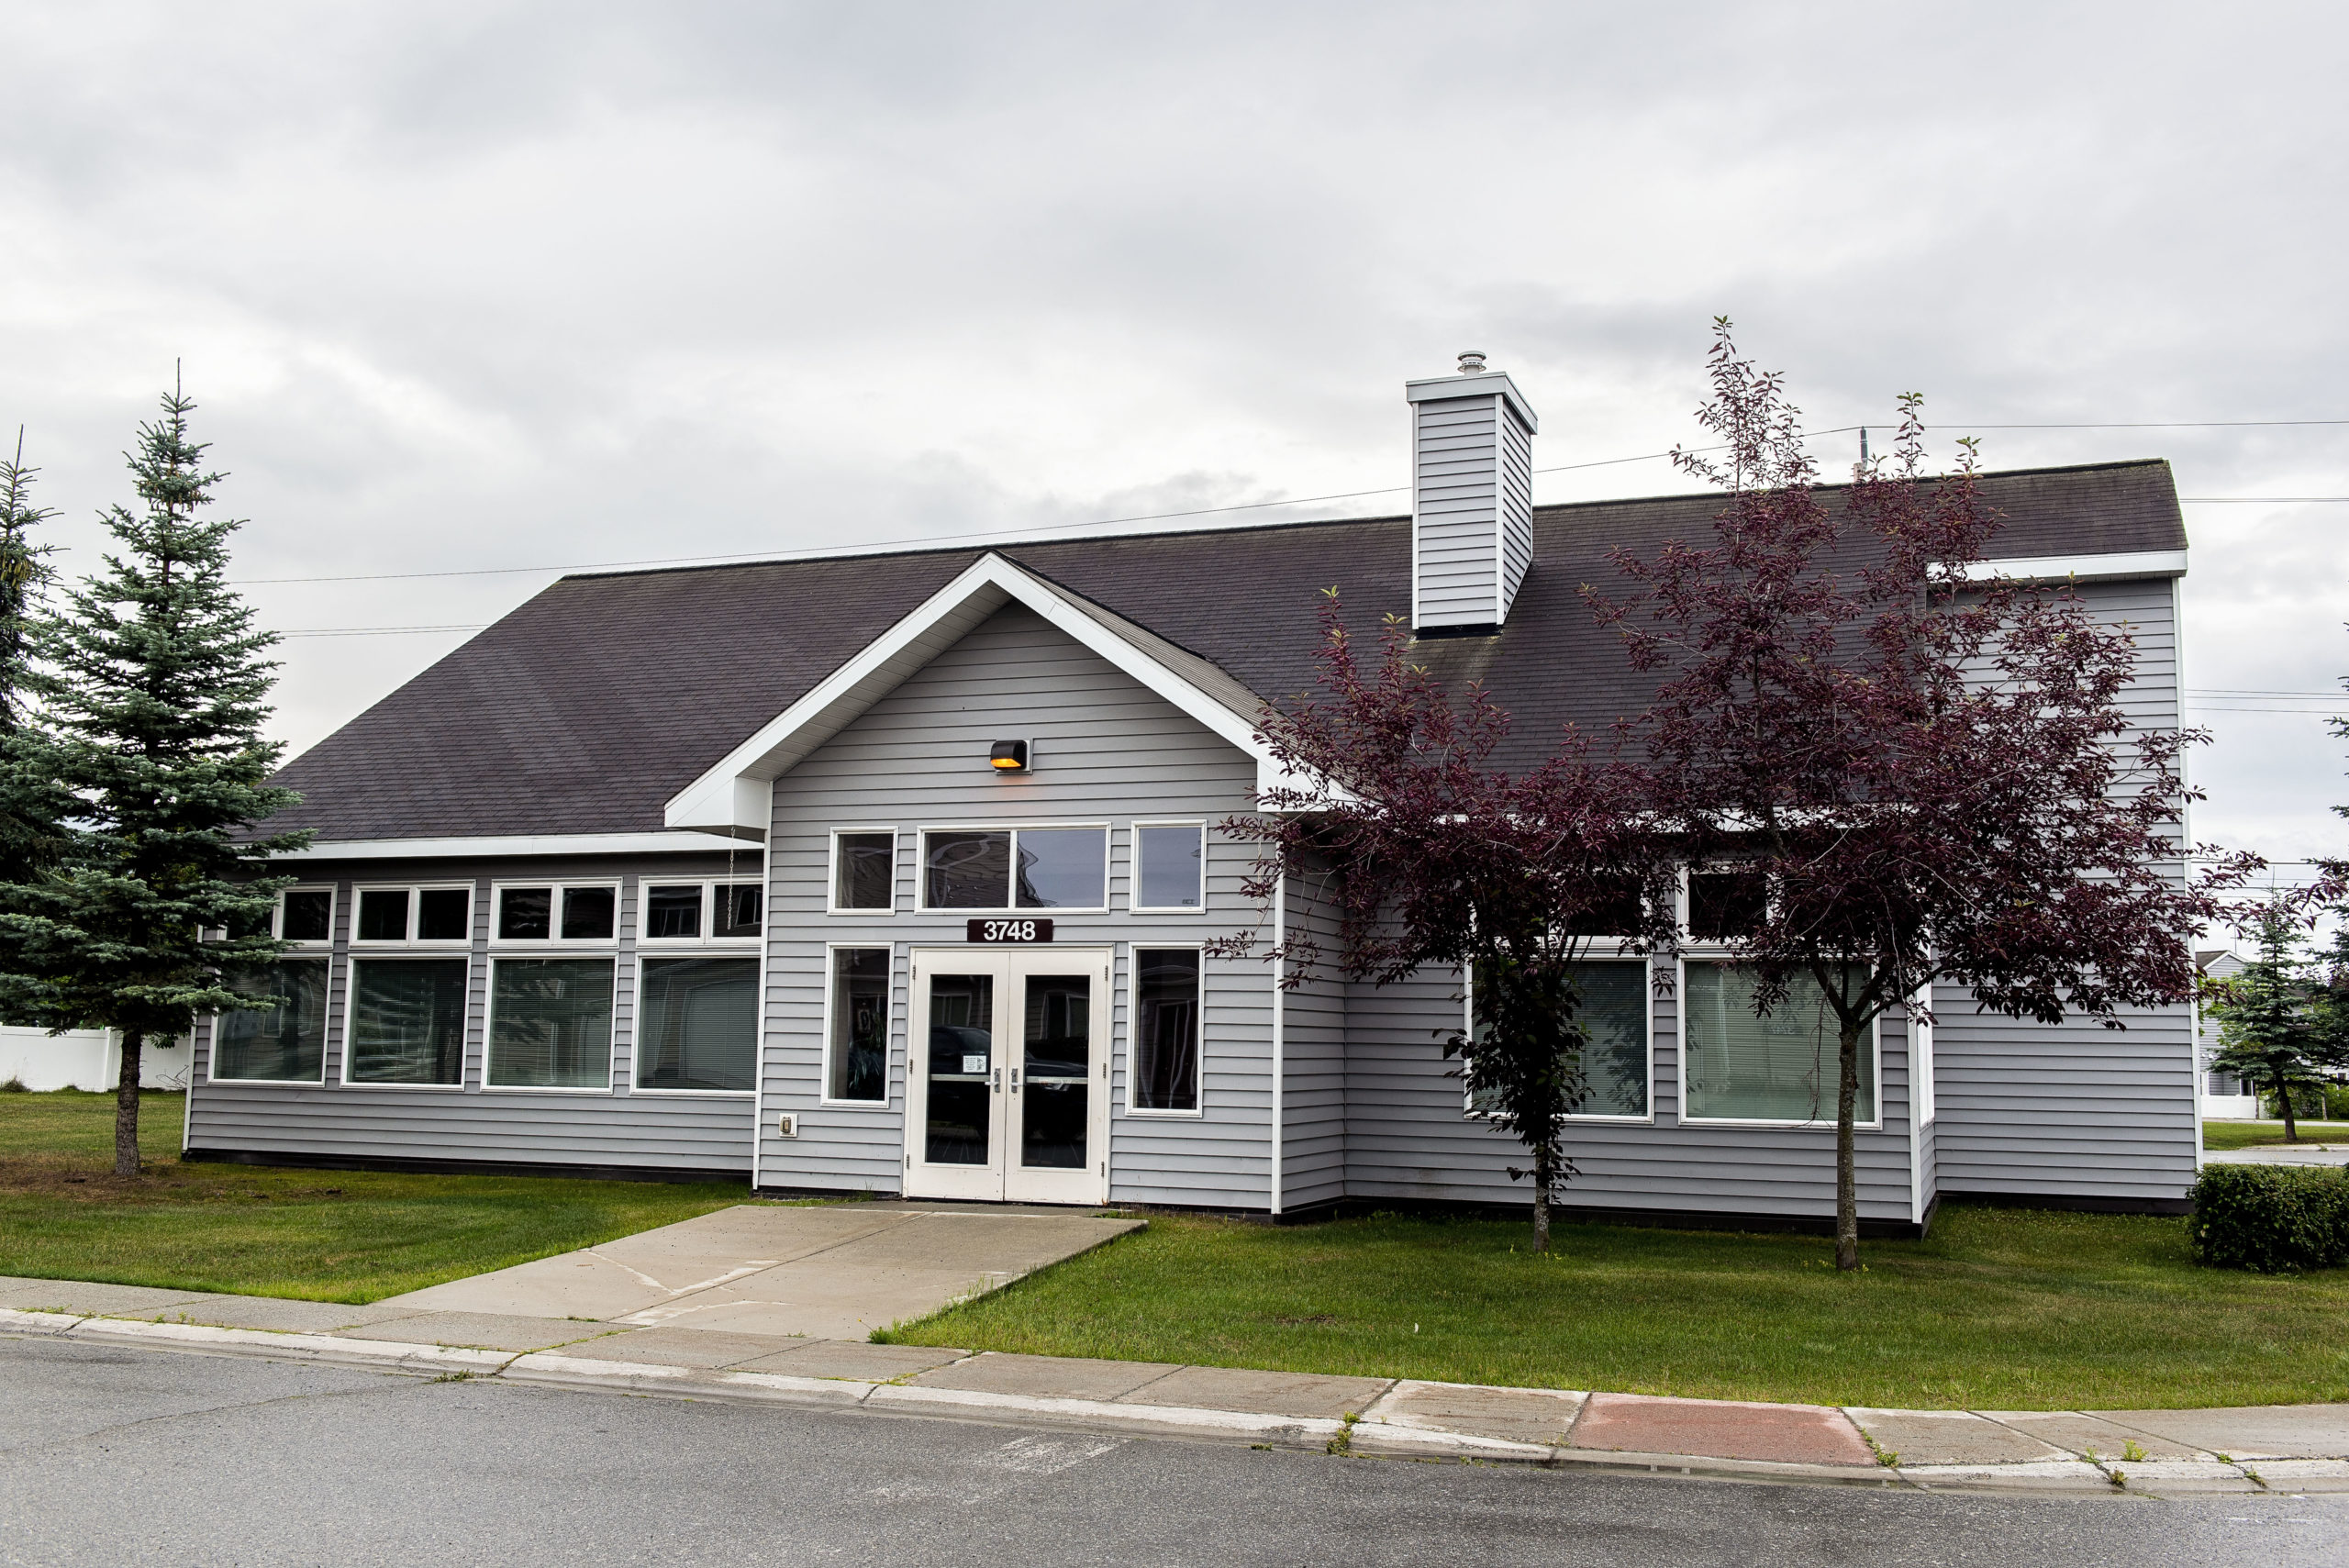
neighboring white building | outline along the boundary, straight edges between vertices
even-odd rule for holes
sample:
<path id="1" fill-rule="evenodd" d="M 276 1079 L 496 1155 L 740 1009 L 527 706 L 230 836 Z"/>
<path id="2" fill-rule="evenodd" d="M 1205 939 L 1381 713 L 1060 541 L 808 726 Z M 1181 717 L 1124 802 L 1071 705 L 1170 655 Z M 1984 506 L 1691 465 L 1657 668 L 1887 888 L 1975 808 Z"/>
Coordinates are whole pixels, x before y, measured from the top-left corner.
<path id="1" fill-rule="evenodd" d="M 2203 1119 L 2256 1119 L 2261 1113 L 2258 1096 L 2244 1081 L 2233 1073 L 2210 1070 L 2210 1063 L 2219 1045 L 2217 1024 L 2198 1006 L 2196 1018 L 2198 1061 L 2202 1069 L 2199 1079 Z M 2197 968 L 2206 979 L 2225 979 L 2242 971 L 2244 962 L 2233 952 L 2221 950 L 2197 952 Z"/>
<path id="2" fill-rule="evenodd" d="M 37 1028 L 0 1027 L 0 1083 L 17 1082 L 28 1090 L 42 1091 L 74 1088 L 95 1092 L 114 1088 L 120 1073 L 120 1040 L 109 1029 L 74 1030 L 54 1035 Z M 193 1055 L 188 1040 L 149 1041 L 141 1056 L 141 1084 L 150 1089 L 184 1090 L 188 1085 Z"/>

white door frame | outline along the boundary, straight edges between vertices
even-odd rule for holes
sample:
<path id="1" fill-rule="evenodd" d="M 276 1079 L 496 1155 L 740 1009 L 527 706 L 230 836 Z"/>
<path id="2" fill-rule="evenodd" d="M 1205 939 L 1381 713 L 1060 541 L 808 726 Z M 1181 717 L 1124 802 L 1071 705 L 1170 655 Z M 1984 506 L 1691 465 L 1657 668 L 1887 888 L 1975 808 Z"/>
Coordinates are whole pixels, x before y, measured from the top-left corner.
<path id="1" fill-rule="evenodd" d="M 914 947 L 910 953 L 905 1121 L 906 1196 L 1097 1206 L 1108 1199 L 1112 947 L 1040 945 L 1030 947 Z M 1024 981 L 1030 975 L 1086 973 L 1095 981 L 1090 1000 L 1085 1165 L 1076 1168 L 1023 1168 L 1018 1158 L 1024 1105 Z M 988 1093 L 987 1141 L 990 1158 L 985 1165 L 932 1163 L 926 1158 L 930 1080 L 930 977 L 943 974 L 986 975 L 993 983 L 991 1048 L 985 1073 Z"/>

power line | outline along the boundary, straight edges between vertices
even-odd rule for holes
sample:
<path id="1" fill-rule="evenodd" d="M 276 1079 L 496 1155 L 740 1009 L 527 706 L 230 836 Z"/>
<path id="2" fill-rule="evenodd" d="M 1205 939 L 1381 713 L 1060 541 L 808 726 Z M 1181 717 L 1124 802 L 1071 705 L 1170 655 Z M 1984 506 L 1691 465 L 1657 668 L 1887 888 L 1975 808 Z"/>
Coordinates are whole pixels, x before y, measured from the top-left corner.
<path id="1" fill-rule="evenodd" d="M 351 628 L 299 628 L 282 631 L 275 634 L 282 638 L 324 637 L 457 632 L 469 632 L 483 629 L 490 623 Z"/>

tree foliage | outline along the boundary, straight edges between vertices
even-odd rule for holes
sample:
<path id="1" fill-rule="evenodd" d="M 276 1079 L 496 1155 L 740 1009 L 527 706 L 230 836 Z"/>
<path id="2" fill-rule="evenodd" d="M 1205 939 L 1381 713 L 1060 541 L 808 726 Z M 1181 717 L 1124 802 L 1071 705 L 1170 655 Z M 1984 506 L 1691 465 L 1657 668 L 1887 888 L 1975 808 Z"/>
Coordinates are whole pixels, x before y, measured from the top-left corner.
<path id="1" fill-rule="evenodd" d="M 2208 1065 L 2243 1078 L 2278 1101 L 2288 1142 L 2298 1140 L 2293 1092 L 2332 1084 L 2349 1064 L 2349 976 L 2340 961 L 2349 958 L 2349 938 L 2337 944 L 2332 964 L 2310 962 L 2306 955 L 2302 919 L 2279 901 L 2263 910 L 2254 929 L 2254 956 L 2234 974 L 2203 983 L 2205 1010 L 2219 1027 L 2219 1045 Z"/>
<path id="2" fill-rule="evenodd" d="M 1352 977 L 1391 985 L 1431 967 L 1474 976 L 1476 1017 L 1444 1040 L 1496 1129 L 1514 1136 L 1527 1149 L 1533 1197 L 1536 1250 L 1546 1248 L 1552 1191 L 1574 1172 L 1564 1143 L 1565 1119 L 1589 1092 L 1575 968 L 1600 942 L 1668 940 L 1670 859 L 1641 824 L 1642 780 L 1634 768 L 1593 759 L 1585 738 L 1568 731 L 1549 761 L 1520 773 L 1493 765 L 1509 718 L 1478 685 L 1453 696 L 1412 656 L 1408 627 L 1389 617 L 1374 663 L 1360 661 L 1332 590 L 1323 607 L 1317 690 L 1290 709 L 1264 715 L 1264 738 L 1294 783 L 1265 796 L 1271 815 L 1233 819 L 1226 829 L 1264 847 L 1247 892 L 1268 907 L 1288 880 L 1335 913 L 1334 960 Z M 1330 956 L 1311 921 L 1296 909 L 1273 950 L 1292 986 Z"/>
<path id="3" fill-rule="evenodd" d="M 1837 1259 L 1847 1269 L 1858 1262 L 1854 1119 L 1861 1047 L 1876 1019 L 1945 984 L 1969 990 L 1984 1009 L 2051 1025 L 2077 1013 L 2119 1028 L 2121 1009 L 2183 1002 L 2194 994 L 2191 942 L 2254 862 L 2236 856 L 2188 879 L 2181 755 L 2199 733 L 2132 727 L 2121 704 L 2137 663 L 2129 628 L 2100 621 L 2070 587 L 2021 584 L 1979 570 L 1998 522 L 1981 495 L 1970 443 L 1952 474 L 1925 474 L 1920 399 L 1904 396 L 1895 454 L 1856 467 L 1848 489 L 1824 490 L 1781 380 L 1739 357 L 1723 319 L 1710 354 L 1711 398 L 1698 415 L 1723 455 L 1675 451 L 1680 467 L 1728 493 L 1709 543 L 1672 542 L 1650 557 L 1615 554 L 1631 585 L 1618 596 L 1585 590 L 1600 620 L 1620 629 L 1632 667 L 1656 676 L 1655 696 L 1641 719 L 1658 830 L 1674 836 L 1693 865 L 1730 863 L 1766 880 L 1767 906 L 1727 947 L 1754 974 L 1757 1008 L 1784 1006 L 1798 984 L 1817 988 L 1837 1029 Z"/>
<path id="4" fill-rule="evenodd" d="M 194 406 L 175 387 L 127 457 L 140 510 L 114 506 L 102 518 L 118 544 L 100 571 L 66 593 L 60 614 L 36 623 L 30 639 L 42 733 L 26 736 L 24 765 L 39 767 L 71 795 L 70 819 L 55 863 L 18 891 L 17 906 L 0 918 L 11 937 L 0 989 L 13 1012 L 57 1029 L 108 1026 L 123 1035 L 117 1128 L 117 1172 L 136 1173 L 138 1089 L 142 1042 L 185 1033 L 198 1014 L 253 1005 L 226 983 L 224 970 L 266 962 L 279 950 L 265 924 L 282 880 L 270 876 L 269 853 L 301 847 L 307 834 L 255 835 L 253 826 L 298 797 L 266 783 L 280 749 L 261 737 L 275 666 L 264 655 L 273 642 L 224 578 L 236 522 L 199 517 L 222 475 L 206 470 L 187 423 Z"/>

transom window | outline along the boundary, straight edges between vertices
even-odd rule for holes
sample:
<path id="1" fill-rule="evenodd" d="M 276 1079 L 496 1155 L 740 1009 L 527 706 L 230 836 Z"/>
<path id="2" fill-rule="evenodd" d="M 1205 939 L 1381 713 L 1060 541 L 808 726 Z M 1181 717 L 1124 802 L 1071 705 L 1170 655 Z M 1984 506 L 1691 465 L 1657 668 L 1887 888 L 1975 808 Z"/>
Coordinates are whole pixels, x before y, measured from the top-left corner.
<path id="1" fill-rule="evenodd" d="M 833 835 L 833 878 L 831 908 L 836 912 L 885 913 L 894 911 L 896 878 L 896 834 L 892 829 L 843 830 Z"/>
<path id="2" fill-rule="evenodd" d="M 1136 869 L 1131 904 L 1137 909 L 1192 912 L 1202 909 L 1204 902 L 1204 823 L 1170 824 L 1137 823 L 1134 828 Z"/>
<path id="3" fill-rule="evenodd" d="M 1592 960 L 1572 964 L 1570 973 L 1580 999 L 1576 1018 L 1586 1040 L 1579 1060 L 1585 1084 L 1584 1097 L 1571 1115 L 1587 1118 L 1645 1118 L 1649 1114 L 1651 1069 L 1648 965 L 1644 960 Z M 1479 1085 L 1470 1082 L 1467 1108 L 1484 1114 L 1497 1108 L 1497 1094 L 1488 1085 Z M 1472 1004 L 1470 1027 L 1481 1036 L 1486 1028 L 1480 983 Z"/>
<path id="4" fill-rule="evenodd" d="M 352 940 L 358 945 L 465 944 L 472 940 L 474 888 L 470 884 L 363 886 L 357 889 Z"/>
<path id="5" fill-rule="evenodd" d="M 332 941 L 335 898 L 334 887 L 289 887 L 280 894 L 273 935 L 282 941 L 309 945 L 327 945 Z"/>
<path id="6" fill-rule="evenodd" d="M 1108 828 L 1100 827 L 1002 829 L 937 829 L 923 833 L 923 904 L 927 909 L 1106 909 Z"/>
<path id="7" fill-rule="evenodd" d="M 500 942 L 530 941 L 607 942 L 616 939 L 617 929 L 618 887 L 614 884 L 501 884 L 496 890 L 495 936 Z"/>
<path id="8" fill-rule="evenodd" d="M 657 942 L 751 940 L 761 935 L 763 888 L 757 882 L 720 882 L 658 883 L 648 881 L 643 884 L 640 940 Z"/>

